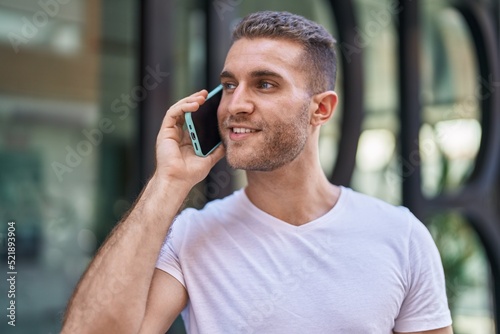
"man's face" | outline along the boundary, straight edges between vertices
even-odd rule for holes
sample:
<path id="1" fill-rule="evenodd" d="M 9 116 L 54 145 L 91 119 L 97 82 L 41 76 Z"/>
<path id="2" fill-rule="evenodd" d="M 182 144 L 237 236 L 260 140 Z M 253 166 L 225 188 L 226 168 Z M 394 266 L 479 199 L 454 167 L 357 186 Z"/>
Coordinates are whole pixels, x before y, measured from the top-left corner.
<path id="1" fill-rule="evenodd" d="M 276 40 L 260 38 L 258 39 L 241 39 L 234 43 L 228 53 L 221 77 L 224 88 L 224 93 L 218 111 L 219 125 L 228 163 L 233 167 L 247 170 L 270 171 L 280 167 L 295 159 L 302 151 L 307 141 L 310 121 L 309 109 L 311 100 L 307 88 L 307 81 L 300 62 L 303 50 L 299 44 L 281 39 Z"/>

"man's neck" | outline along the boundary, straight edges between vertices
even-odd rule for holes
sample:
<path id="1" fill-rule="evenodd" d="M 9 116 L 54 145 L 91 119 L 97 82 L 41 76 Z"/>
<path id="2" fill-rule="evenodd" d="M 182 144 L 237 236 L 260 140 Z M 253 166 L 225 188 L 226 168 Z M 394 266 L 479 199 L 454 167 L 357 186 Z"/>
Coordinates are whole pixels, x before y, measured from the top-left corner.
<path id="1" fill-rule="evenodd" d="M 326 214 L 336 203 L 340 194 L 340 188 L 330 183 L 327 178 L 318 163 L 310 163 L 306 166 L 294 165 L 283 167 L 271 172 L 267 172 L 247 171 L 248 185 L 245 190 L 248 197 L 252 203 L 265 212 L 287 223 L 298 226 L 305 224 Z"/>

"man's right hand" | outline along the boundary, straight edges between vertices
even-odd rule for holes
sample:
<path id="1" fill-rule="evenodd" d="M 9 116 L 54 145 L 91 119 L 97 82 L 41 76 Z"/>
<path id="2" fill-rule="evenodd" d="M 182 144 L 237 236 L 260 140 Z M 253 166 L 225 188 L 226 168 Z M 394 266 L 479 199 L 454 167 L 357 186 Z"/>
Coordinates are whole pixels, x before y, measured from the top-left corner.
<path id="1" fill-rule="evenodd" d="M 156 170 L 154 176 L 156 178 L 187 182 L 186 186 L 190 189 L 196 184 L 204 179 L 215 164 L 218 161 L 224 156 L 225 152 L 223 145 L 219 145 L 208 157 L 200 157 L 195 155 L 189 135 L 188 131 L 183 129 L 185 112 L 196 112 L 200 105 L 204 103 L 208 93 L 205 89 L 200 91 L 180 100 L 169 108 L 164 118 L 157 138 L 156 149 Z"/>

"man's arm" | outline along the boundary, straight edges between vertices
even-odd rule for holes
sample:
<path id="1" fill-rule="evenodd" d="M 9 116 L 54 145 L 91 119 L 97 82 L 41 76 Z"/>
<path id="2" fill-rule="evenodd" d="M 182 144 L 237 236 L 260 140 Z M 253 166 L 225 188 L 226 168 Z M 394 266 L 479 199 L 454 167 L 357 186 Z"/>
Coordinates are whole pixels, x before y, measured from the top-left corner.
<path id="1" fill-rule="evenodd" d="M 225 154 L 222 145 L 205 159 L 195 156 L 188 135 L 182 129 L 185 111 L 196 111 L 208 93 L 204 90 L 179 101 L 167 111 L 157 138 L 156 153 L 156 171 L 146 186 L 130 213 L 119 223 L 99 250 L 80 281 L 69 303 L 63 325 L 62 333 L 138 333 L 145 316 L 146 306 L 150 289 L 162 289 L 168 305 L 163 316 L 167 319 L 174 319 L 187 301 L 187 295 L 180 283 L 173 279 L 155 273 L 155 265 L 161 246 L 174 218 L 191 188 L 205 177 L 211 168 Z"/>
<path id="2" fill-rule="evenodd" d="M 147 303 L 145 316 L 142 323 L 139 333 L 150 334 L 154 333 L 163 334 L 169 329 L 175 319 L 186 305 L 188 298 L 187 292 L 182 284 L 175 278 L 169 274 L 159 269 L 155 269 Z"/>

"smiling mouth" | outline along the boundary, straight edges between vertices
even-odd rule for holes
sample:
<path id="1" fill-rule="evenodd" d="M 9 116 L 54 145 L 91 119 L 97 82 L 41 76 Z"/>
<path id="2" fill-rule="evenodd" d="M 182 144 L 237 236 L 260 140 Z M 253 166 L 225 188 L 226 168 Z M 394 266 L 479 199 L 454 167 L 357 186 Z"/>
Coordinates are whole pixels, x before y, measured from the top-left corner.
<path id="1" fill-rule="evenodd" d="M 240 128 L 234 127 L 236 128 L 232 128 L 232 132 L 235 133 L 239 134 L 248 133 L 252 133 L 256 132 L 256 130 L 247 128 Z"/>

